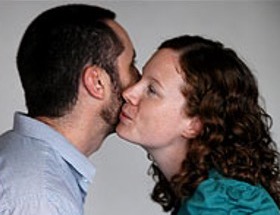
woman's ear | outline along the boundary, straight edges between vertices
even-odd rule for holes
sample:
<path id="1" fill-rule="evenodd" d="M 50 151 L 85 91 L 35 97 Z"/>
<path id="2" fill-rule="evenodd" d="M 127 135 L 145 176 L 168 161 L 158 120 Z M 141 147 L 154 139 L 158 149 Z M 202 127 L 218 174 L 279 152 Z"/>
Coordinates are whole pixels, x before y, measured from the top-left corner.
<path id="1" fill-rule="evenodd" d="M 202 127 L 202 123 L 199 117 L 194 117 L 190 118 L 186 118 L 186 122 L 185 126 L 186 125 L 182 133 L 182 136 L 188 139 L 193 138 L 195 138 L 201 131 Z"/>
<path id="2" fill-rule="evenodd" d="M 104 88 L 104 79 L 103 81 L 104 76 L 102 75 L 104 72 L 104 70 L 97 66 L 90 66 L 85 68 L 83 73 L 82 80 L 84 86 L 88 93 L 92 96 L 98 99 L 103 99 L 104 97 L 105 92 Z"/>

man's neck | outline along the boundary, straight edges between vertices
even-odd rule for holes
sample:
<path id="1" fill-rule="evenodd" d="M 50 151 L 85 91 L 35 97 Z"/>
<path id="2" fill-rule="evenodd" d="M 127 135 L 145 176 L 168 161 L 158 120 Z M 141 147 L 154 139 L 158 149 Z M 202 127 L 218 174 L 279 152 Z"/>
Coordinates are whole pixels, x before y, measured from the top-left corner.
<path id="1" fill-rule="evenodd" d="M 108 135 L 107 129 L 103 128 L 106 126 L 101 126 L 105 123 L 100 121 L 102 119 L 90 120 L 85 120 L 82 114 L 76 117 L 71 114 L 67 115 L 62 117 L 57 118 L 41 117 L 37 117 L 36 119 L 48 125 L 57 131 L 62 135 L 74 146 L 82 153 L 88 157 L 94 152 L 98 150 L 104 140 Z"/>

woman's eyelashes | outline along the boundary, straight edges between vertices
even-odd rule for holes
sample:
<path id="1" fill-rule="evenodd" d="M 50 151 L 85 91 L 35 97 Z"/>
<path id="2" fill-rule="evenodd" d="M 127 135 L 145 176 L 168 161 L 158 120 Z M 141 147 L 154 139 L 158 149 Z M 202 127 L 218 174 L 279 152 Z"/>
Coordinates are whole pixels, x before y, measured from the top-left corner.
<path id="1" fill-rule="evenodd" d="M 157 91 L 155 86 L 152 84 L 148 84 L 147 89 L 147 94 L 150 95 L 154 96 L 157 95 Z"/>

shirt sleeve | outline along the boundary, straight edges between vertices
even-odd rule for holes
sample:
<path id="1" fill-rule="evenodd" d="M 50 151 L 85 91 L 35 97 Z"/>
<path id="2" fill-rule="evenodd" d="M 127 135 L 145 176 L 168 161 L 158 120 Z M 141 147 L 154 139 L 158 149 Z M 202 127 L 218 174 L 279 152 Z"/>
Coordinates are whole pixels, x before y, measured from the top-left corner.
<path id="1" fill-rule="evenodd" d="M 71 202 L 64 198 L 59 197 L 59 199 L 57 196 L 53 198 L 46 198 L 42 195 L 39 199 L 38 196 L 30 196 L 26 197 L 27 196 L 14 200 L 11 201 L 7 204 L 0 206 L 0 215 L 55 215 L 82 215 L 82 214 L 79 210 L 75 208 Z"/>
<path id="2" fill-rule="evenodd" d="M 228 179 L 218 179 L 212 178 L 206 180 L 200 184 L 192 197 L 183 204 L 181 209 L 178 215 L 223 215 L 234 214 L 243 215 L 247 214 L 262 215 L 278 215 L 280 214 L 279 210 L 277 206 L 266 190 L 259 186 L 253 186 L 244 182 Z"/>

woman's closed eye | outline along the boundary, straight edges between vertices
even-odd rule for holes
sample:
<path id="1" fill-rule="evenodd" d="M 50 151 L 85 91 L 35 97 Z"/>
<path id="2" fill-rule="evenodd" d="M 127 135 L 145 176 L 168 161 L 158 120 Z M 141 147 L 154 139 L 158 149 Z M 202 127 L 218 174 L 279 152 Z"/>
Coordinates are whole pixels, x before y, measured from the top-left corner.
<path id="1" fill-rule="evenodd" d="M 149 84 L 147 88 L 147 91 L 148 95 L 157 95 L 157 91 L 155 87 L 151 84 Z"/>

